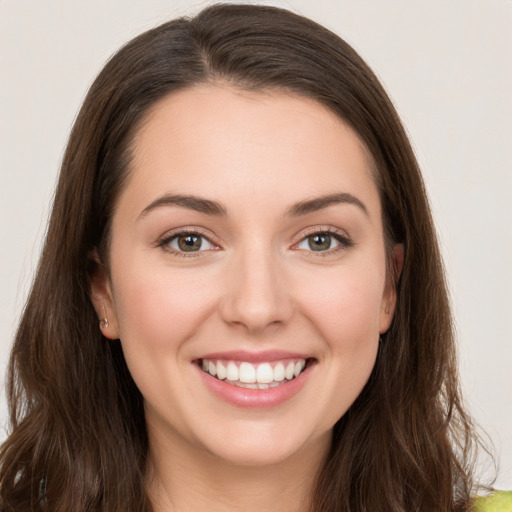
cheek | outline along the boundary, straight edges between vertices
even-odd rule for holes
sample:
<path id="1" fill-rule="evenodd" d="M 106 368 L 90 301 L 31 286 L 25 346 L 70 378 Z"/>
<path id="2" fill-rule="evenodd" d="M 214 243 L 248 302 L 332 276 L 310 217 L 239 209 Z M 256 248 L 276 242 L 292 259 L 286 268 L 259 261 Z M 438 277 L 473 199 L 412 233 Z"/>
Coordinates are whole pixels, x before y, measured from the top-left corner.
<path id="1" fill-rule="evenodd" d="M 338 269 L 334 269 L 321 275 L 317 275 L 313 286 L 309 283 L 304 282 L 301 287 L 300 296 L 300 303 L 304 313 L 320 332 L 323 338 L 329 342 L 332 351 L 360 350 L 362 345 L 367 341 L 373 345 L 378 338 L 378 334 L 384 283 L 384 272 L 373 270 L 359 271 L 352 269 L 345 272 Z"/>
<path id="2" fill-rule="evenodd" d="M 113 282 L 118 284 L 113 291 L 121 344 L 127 365 L 134 380 L 148 404 L 161 404 L 156 408 L 162 411 L 175 406 L 179 403 L 179 398 L 175 394 L 176 390 L 183 390 L 186 383 L 176 381 L 184 367 L 188 364 L 190 351 L 193 350 L 195 335 L 210 315 L 213 308 L 215 289 L 203 275 L 200 280 L 199 273 L 178 271 L 164 266 L 154 265 L 120 267 L 120 273 L 113 276 Z M 192 397 L 190 389 L 186 394 Z"/>
<path id="3" fill-rule="evenodd" d="M 368 271 L 361 273 L 355 271 L 343 273 L 338 270 L 321 278 L 318 274 L 313 288 L 309 287 L 309 293 L 302 293 L 301 309 L 321 340 L 325 349 L 322 354 L 323 379 L 316 396 L 321 398 L 321 407 L 325 412 L 323 416 L 323 428 L 330 429 L 345 413 L 358 397 L 369 378 L 373 369 L 377 355 L 379 342 L 379 323 L 382 295 L 384 284 L 384 273 Z"/>
<path id="4" fill-rule="evenodd" d="M 150 268 L 146 266 L 143 272 L 128 272 L 123 268 L 123 275 L 116 276 L 116 282 L 120 285 L 113 290 L 120 335 L 123 345 L 132 344 L 176 350 L 181 342 L 192 336 L 212 310 L 215 291 L 208 279 L 192 271 L 187 272 L 156 266 Z"/>

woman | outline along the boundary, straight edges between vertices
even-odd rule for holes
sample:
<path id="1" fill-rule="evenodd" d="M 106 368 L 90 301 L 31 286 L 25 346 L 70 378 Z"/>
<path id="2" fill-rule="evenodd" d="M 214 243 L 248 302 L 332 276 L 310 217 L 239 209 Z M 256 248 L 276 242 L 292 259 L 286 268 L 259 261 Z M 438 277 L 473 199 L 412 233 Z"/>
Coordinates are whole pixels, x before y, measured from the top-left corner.
<path id="1" fill-rule="evenodd" d="M 471 458 L 475 435 L 460 399 L 456 375 L 451 318 L 441 262 L 420 172 L 401 123 L 379 82 L 358 55 L 341 39 L 310 21 L 274 7 L 211 6 L 192 19 L 177 19 L 139 36 L 112 57 L 91 88 L 73 128 L 64 159 L 41 263 L 13 348 L 8 381 L 12 432 L 1 450 L 1 500 L 4 510 L 155 510 L 280 510 L 469 511 L 473 493 Z"/>

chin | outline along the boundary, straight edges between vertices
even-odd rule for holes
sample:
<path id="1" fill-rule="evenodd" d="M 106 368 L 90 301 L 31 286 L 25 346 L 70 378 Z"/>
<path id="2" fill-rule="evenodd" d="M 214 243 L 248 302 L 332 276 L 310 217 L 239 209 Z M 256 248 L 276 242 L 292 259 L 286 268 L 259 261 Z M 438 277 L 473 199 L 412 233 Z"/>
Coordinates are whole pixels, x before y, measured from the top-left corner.
<path id="1" fill-rule="evenodd" d="M 297 430 L 291 431 L 296 435 L 290 435 L 290 428 L 279 431 L 279 427 L 272 425 L 259 425 L 252 428 L 240 428 L 234 435 L 231 429 L 219 438 L 206 440 L 203 445 L 213 457 L 230 465 L 252 468 L 291 463 L 298 457 L 302 457 L 309 452 L 318 454 L 326 452 L 330 446 L 332 429 L 327 431 L 321 435 L 314 436 Z"/>

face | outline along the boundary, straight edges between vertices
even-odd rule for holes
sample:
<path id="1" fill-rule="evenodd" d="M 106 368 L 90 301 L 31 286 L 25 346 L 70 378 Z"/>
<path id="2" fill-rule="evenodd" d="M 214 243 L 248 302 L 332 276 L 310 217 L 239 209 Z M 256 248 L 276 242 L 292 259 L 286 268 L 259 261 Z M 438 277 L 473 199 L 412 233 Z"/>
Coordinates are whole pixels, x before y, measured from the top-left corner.
<path id="1" fill-rule="evenodd" d="M 250 93 L 219 86 L 202 86 L 170 95 L 152 110 L 137 135 L 129 177 L 116 205 L 112 225 L 109 274 L 98 272 L 93 279 L 92 299 L 101 318 L 107 315 L 110 324 L 102 329 L 107 337 L 120 339 L 128 367 L 144 398 L 148 433 L 153 449 L 179 447 L 189 453 L 239 464 L 270 464 L 323 450 L 329 445 L 332 427 L 359 395 L 374 366 L 380 334 L 390 327 L 396 293 L 387 283 L 385 246 L 379 196 L 373 177 L 372 161 L 354 132 L 325 108 L 309 99 L 284 93 Z"/>

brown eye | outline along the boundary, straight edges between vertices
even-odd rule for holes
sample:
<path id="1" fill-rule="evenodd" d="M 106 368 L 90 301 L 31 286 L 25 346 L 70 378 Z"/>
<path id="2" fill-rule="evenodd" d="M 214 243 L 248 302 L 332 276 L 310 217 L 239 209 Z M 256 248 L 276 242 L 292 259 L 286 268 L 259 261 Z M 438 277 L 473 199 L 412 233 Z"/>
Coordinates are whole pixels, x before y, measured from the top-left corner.
<path id="1" fill-rule="evenodd" d="M 203 236 L 197 233 L 180 233 L 170 238 L 166 245 L 178 252 L 196 252 L 208 250 L 213 248 L 213 244 Z"/>
<path id="2" fill-rule="evenodd" d="M 322 251 L 330 249 L 332 244 L 332 237 L 325 233 L 317 233 L 307 237 L 307 241 L 309 248 L 314 251 Z"/>
<path id="3" fill-rule="evenodd" d="M 180 235 L 177 239 L 179 248 L 184 251 L 196 251 L 200 249 L 202 244 L 202 240 L 200 236 L 192 234 L 188 234 L 186 235 Z"/>
<path id="4" fill-rule="evenodd" d="M 349 238 L 340 234 L 327 231 L 319 231 L 310 234 L 304 238 L 297 244 L 296 248 L 304 251 L 322 253 L 320 252 L 333 253 L 339 249 L 348 248 L 353 245 Z"/>

